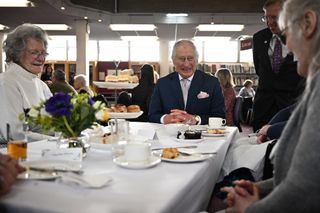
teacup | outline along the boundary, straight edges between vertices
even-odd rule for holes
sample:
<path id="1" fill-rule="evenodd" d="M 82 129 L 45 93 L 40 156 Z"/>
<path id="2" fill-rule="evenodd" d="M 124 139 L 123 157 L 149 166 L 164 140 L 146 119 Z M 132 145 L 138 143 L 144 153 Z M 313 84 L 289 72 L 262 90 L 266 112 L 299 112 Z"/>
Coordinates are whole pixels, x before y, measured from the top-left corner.
<path id="1" fill-rule="evenodd" d="M 182 123 L 172 123 L 168 124 L 165 124 L 164 126 L 167 133 L 172 136 L 176 136 L 178 133 L 178 131 L 182 132 L 188 129 L 188 126 Z"/>
<path id="2" fill-rule="evenodd" d="M 126 159 L 127 162 L 144 162 L 148 160 L 150 156 L 151 150 L 151 144 L 146 142 L 129 142 L 131 143 L 127 143 L 124 148 L 124 155 Z"/>
<path id="3" fill-rule="evenodd" d="M 217 117 L 210 117 L 209 120 L 209 128 L 212 129 L 216 129 L 224 127 L 226 124 L 226 119 L 221 118 Z"/>

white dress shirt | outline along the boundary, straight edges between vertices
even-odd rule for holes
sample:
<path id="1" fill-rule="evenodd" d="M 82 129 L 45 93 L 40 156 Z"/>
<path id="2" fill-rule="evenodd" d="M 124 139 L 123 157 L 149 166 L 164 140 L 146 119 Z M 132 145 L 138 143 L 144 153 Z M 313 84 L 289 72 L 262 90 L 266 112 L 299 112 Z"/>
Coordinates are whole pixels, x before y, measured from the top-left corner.
<path id="1" fill-rule="evenodd" d="M 22 130 L 22 123 L 19 119 L 19 115 L 24 112 L 24 109 L 29 109 L 33 106 L 39 104 L 41 100 L 45 100 L 52 96 L 50 90 L 46 84 L 38 78 L 38 76 L 27 71 L 20 66 L 14 63 L 9 63 L 6 72 L 0 74 L 0 126 L 2 134 L 5 135 L 6 131 L 6 124 L 9 123 L 11 128 L 11 137 L 14 139 L 20 139 L 23 137 Z"/>

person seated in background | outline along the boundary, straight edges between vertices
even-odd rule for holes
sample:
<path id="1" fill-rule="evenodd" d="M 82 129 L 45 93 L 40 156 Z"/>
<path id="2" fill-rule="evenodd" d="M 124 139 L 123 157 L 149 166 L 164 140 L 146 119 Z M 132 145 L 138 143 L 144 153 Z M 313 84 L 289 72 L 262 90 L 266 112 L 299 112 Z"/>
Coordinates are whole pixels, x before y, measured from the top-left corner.
<path id="1" fill-rule="evenodd" d="M 117 104 L 125 105 L 127 107 L 132 104 L 132 102 L 131 93 L 130 95 L 127 91 L 124 91 L 120 92 L 118 97 L 117 98 Z"/>
<path id="2" fill-rule="evenodd" d="M 195 124 L 208 124 L 208 117 L 218 117 L 225 118 L 225 110 L 223 94 L 221 87 L 217 78 L 209 75 L 201 71 L 196 69 L 198 62 L 198 53 L 195 46 L 191 40 L 180 40 L 175 43 L 171 57 L 176 71 L 167 75 L 167 76 L 160 78 L 155 86 L 151 99 L 149 109 L 149 121 L 157 123 L 186 123 L 194 125 Z"/>
<path id="3" fill-rule="evenodd" d="M 223 93 L 224 97 L 225 108 L 226 116 L 226 125 L 231 126 L 235 125 L 234 124 L 234 109 L 236 97 L 236 93 L 234 89 L 234 85 L 233 78 L 232 74 L 230 70 L 225 68 L 221 68 L 223 69 L 219 69 L 215 74 L 215 75 L 218 79 L 222 88 Z"/>
<path id="4" fill-rule="evenodd" d="M 151 97 L 154 87 L 154 73 L 153 66 L 149 64 L 144 64 L 141 68 L 141 77 L 139 81 L 139 85 L 132 90 L 132 104 L 139 105 L 141 110 L 143 111 L 143 113 L 140 117 L 135 120 L 137 121 L 149 122 L 148 116 L 149 106 Z"/>
<path id="5" fill-rule="evenodd" d="M 94 96 L 94 92 L 88 87 L 90 86 L 87 86 L 87 80 L 85 75 L 81 74 L 74 76 L 74 88 L 79 94 L 86 93 L 90 95 L 90 97 L 93 97 Z"/>
<path id="6" fill-rule="evenodd" d="M 239 96 L 243 97 L 244 98 L 254 98 L 255 94 L 255 90 L 253 88 L 253 84 L 252 80 L 248 79 L 246 79 L 243 84 L 243 86 L 240 90 L 239 92 Z"/>
<path id="7" fill-rule="evenodd" d="M 274 148 L 270 156 L 274 164 L 274 178 L 265 181 L 256 183 L 248 181 L 242 180 L 234 182 L 235 187 L 227 187 L 222 190 L 228 193 L 226 202 L 228 205 L 227 212 L 267 213 L 271 212 L 275 213 L 286 212 L 320 212 L 320 186 L 319 182 L 320 176 L 320 149 L 319 145 L 320 127 L 319 123 L 320 117 L 319 104 L 320 106 L 320 31 L 320 1 L 308 0 L 286 0 L 279 17 L 279 22 L 280 28 L 286 37 L 288 49 L 292 51 L 297 57 L 298 61 L 298 73 L 307 78 L 306 87 L 301 100 L 296 107 L 287 124 L 280 138 Z"/>
<path id="8" fill-rule="evenodd" d="M 44 66 L 43 72 L 41 73 L 41 77 L 40 77 L 42 81 L 43 81 L 49 86 L 50 86 L 52 82 L 52 78 L 51 80 L 52 76 L 53 68 L 51 64 L 47 64 L 49 65 Z"/>
<path id="9" fill-rule="evenodd" d="M 29 24 L 24 24 L 19 26 L 9 33 L 8 34 L 3 46 L 6 57 L 7 67 L 6 72 L 0 74 L 0 107 L 1 111 L 0 116 L 0 124 L 1 132 L 6 132 L 6 127 L 8 123 L 11 128 L 11 135 L 12 139 L 24 139 L 23 128 L 23 122 L 19 120 L 19 116 L 34 105 L 38 105 L 40 101 L 45 100 L 52 96 L 48 86 L 37 76 L 42 72 L 47 54 L 48 37 L 45 31 L 35 25 Z"/>
<path id="10" fill-rule="evenodd" d="M 54 94 L 57 92 L 63 92 L 69 94 L 69 93 L 73 94 L 77 94 L 77 91 L 66 81 L 65 72 L 59 69 L 52 71 L 52 83 L 49 87 L 53 95 Z"/>
<path id="11" fill-rule="evenodd" d="M 0 180 L 1 178 L 0 185 L 0 196 L 2 196 L 6 194 L 11 188 L 14 183 L 15 183 L 17 175 L 25 171 L 25 168 L 18 164 L 18 161 L 12 158 L 8 155 L 0 153 L 0 168 L 1 166 L 0 173 Z"/>

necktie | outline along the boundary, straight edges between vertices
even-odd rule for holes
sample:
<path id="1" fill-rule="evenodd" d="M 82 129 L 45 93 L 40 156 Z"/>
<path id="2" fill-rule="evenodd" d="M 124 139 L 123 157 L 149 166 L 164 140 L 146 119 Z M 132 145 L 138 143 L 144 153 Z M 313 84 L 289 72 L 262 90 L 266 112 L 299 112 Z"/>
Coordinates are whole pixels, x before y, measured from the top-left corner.
<path id="1" fill-rule="evenodd" d="M 274 47 L 273 56 L 272 67 L 274 72 L 277 73 L 279 72 L 282 59 L 282 46 L 280 41 L 277 37 L 276 39 L 275 45 Z"/>
<path id="2" fill-rule="evenodd" d="M 183 96 L 185 109 L 186 107 L 187 99 L 188 95 L 189 85 L 190 81 L 189 83 L 189 79 L 181 79 L 181 85 Z"/>

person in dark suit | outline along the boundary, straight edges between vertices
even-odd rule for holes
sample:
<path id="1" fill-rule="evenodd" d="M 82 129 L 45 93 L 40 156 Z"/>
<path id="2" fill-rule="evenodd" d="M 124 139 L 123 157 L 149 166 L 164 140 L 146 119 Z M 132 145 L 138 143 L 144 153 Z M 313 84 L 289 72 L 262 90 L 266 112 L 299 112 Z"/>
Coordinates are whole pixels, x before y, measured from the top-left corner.
<path id="1" fill-rule="evenodd" d="M 173 48 L 172 57 L 173 62 L 176 71 L 162 78 L 160 78 L 155 86 L 151 100 L 149 110 L 149 121 L 159 123 L 185 123 L 194 125 L 195 124 L 208 124 L 208 117 L 220 117 L 225 118 L 224 98 L 220 84 L 217 78 L 209 75 L 200 70 L 196 70 L 198 59 L 198 54 L 195 46 L 190 40 L 181 40 L 176 42 Z"/>
<path id="2" fill-rule="evenodd" d="M 289 52 L 285 45 L 285 39 L 281 37 L 281 32 L 278 26 L 277 19 L 282 6 L 282 0 L 267 0 L 263 8 L 265 13 L 264 18 L 267 24 L 268 28 L 262 30 L 254 34 L 253 39 L 253 57 L 256 73 L 259 77 L 259 83 L 253 105 L 253 130 L 257 131 L 264 125 L 280 110 L 296 102 L 298 96 L 302 93 L 304 86 L 304 79 L 297 74 L 297 66 L 293 54 Z"/>
<path id="3" fill-rule="evenodd" d="M 139 81 L 139 85 L 132 90 L 132 104 L 136 104 L 140 106 L 140 107 L 143 112 L 143 114 L 134 121 L 138 121 L 147 122 L 149 121 L 148 116 L 149 106 L 151 97 L 154 87 L 154 70 L 152 65 L 148 64 L 144 64 L 141 68 L 141 76 Z"/>

